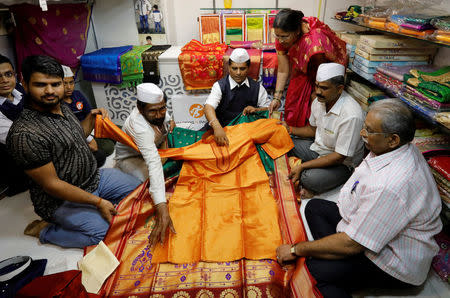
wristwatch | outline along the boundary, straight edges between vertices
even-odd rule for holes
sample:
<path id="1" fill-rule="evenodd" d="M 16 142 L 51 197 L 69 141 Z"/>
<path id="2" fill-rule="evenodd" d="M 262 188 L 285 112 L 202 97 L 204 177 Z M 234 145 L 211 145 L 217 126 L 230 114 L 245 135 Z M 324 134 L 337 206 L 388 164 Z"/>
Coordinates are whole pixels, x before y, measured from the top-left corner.
<path id="1" fill-rule="evenodd" d="M 290 253 L 294 255 L 295 257 L 296 255 L 296 253 L 295 248 L 296 244 L 293 244 L 290 249 Z"/>

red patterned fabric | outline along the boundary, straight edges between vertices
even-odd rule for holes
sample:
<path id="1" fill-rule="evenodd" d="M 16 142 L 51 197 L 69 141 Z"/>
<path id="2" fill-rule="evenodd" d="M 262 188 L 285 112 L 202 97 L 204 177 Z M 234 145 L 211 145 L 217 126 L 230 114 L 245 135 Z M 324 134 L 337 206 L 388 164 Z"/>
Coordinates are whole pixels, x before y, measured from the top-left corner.
<path id="1" fill-rule="evenodd" d="M 285 108 L 285 120 L 290 126 L 301 127 L 307 124 L 310 114 L 310 98 L 315 81 L 314 74 L 308 72 L 308 64 L 312 56 L 319 54 L 324 54 L 328 61 L 338 63 L 346 66 L 348 61 L 346 50 L 346 43 L 339 38 L 330 28 L 315 17 L 304 17 L 303 21 L 308 23 L 309 27 L 309 32 L 303 34 L 299 40 L 288 49 L 284 48 L 276 39 L 276 49 L 280 52 L 287 52 L 290 61 L 291 71 L 291 78 L 286 97 Z"/>
<path id="2" fill-rule="evenodd" d="M 179 65 L 184 84 L 186 90 L 207 89 L 211 88 L 214 83 L 215 82 L 223 77 L 223 56 L 228 47 L 226 44 L 215 43 L 211 44 L 203 44 L 196 40 L 192 40 L 181 49 L 182 53 L 178 56 Z"/>
<path id="3" fill-rule="evenodd" d="M 450 156 L 436 156 L 429 159 L 428 162 L 429 165 L 445 178 L 450 181 Z"/>

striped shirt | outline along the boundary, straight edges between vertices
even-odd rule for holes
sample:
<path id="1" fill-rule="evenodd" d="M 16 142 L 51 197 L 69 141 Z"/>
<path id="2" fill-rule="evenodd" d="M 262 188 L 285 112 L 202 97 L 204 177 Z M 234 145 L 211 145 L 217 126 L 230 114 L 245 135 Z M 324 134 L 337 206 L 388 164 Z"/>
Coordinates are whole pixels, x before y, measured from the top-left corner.
<path id="1" fill-rule="evenodd" d="M 64 116 L 56 114 L 41 112 L 25 107 L 21 115 L 12 125 L 7 138 L 7 144 L 8 150 L 18 165 L 25 170 L 38 168 L 52 162 L 59 178 L 64 181 L 91 193 L 97 189 L 99 178 L 96 161 L 87 144 L 85 135 L 79 121 L 67 105 L 61 103 L 61 110 Z M 55 211 L 64 201 L 51 196 L 44 191 L 41 186 L 33 181 L 30 190 L 31 199 L 36 213 L 47 221 L 51 221 Z"/>
<path id="2" fill-rule="evenodd" d="M 404 282 L 418 286 L 424 282 L 428 273 L 432 259 L 439 250 L 433 236 L 441 230 L 442 226 L 439 216 L 441 209 L 441 200 L 434 180 L 425 160 L 414 144 L 406 144 L 396 150 L 377 156 L 372 153 L 368 155 L 343 187 L 338 200 L 338 205 L 342 218 L 337 227 L 337 232 L 344 232 L 351 238 L 366 248 L 365 255 L 381 269 L 396 278 Z"/>

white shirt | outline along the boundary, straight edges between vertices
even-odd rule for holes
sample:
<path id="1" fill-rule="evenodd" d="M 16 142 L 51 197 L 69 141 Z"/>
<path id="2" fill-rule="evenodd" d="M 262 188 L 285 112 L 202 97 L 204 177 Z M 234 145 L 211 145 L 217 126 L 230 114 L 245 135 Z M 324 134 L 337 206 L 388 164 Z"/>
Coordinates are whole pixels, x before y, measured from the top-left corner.
<path id="1" fill-rule="evenodd" d="M 339 209 L 342 219 L 337 226 L 337 232 L 344 232 L 351 238 L 366 248 L 365 255 L 381 269 L 399 280 L 415 285 L 423 284 L 427 276 L 433 256 L 437 255 L 438 247 L 433 237 L 441 230 L 442 224 L 439 216 L 441 209 L 441 200 L 434 180 L 427 163 L 414 144 L 406 144 L 396 150 L 377 156 L 372 153 L 368 155 L 341 189 L 338 204 Z"/>
<path id="2" fill-rule="evenodd" d="M 118 160 L 124 159 L 130 157 L 142 155 L 143 158 L 148 168 L 150 181 L 149 192 L 151 195 L 155 205 L 166 201 L 165 194 L 165 188 L 163 168 L 159 154 L 155 142 L 155 133 L 153 128 L 149 123 L 142 115 L 136 106 L 125 121 L 122 130 L 133 139 L 141 153 L 139 153 L 130 147 L 119 143 L 116 144 L 116 154 L 115 159 Z"/>
<path id="3" fill-rule="evenodd" d="M 215 109 L 216 109 L 220 102 L 222 98 L 222 94 L 220 86 L 218 82 L 215 82 L 212 87 L 211 92 L 207 99 L 204 103 L 211 106 Z M 268 107 L 270 104 L 270 99 L 268 99 L 267 92 L 265 88 L 261 85 L 260 86 L 258 96 L 257 106 L 260 107 Z M 250 84 L 247 77 L 240 85 L 234 81 L 231 77 L 232 76 L 228 76 L 231 90 L 235 88 L 236 86 L 240 86 L 244 84 L 250 87 Z"/>
<path id="4" fill-rule="evenodd" d="M 2 113 L 0 111 L 0 143 L 6 144 L 6 138 L 13 121 L 12 121 Z M 12 96 L 14 97 L 12 104 L 17 105 L 21 101 L 23 94 L 18 91 L 15 88 L 12 92 Z M 3 105 L 4 101 L 9 100 L 5 97 L 0 96 L 0 105 Z"/>
<path id="5" fill-rule="evenodd" d="M 159 10 L 157 11 L 153 11 L 151 12 L 151 16 L 154 22 L 161 22 L 162 18 L 163 18 L 162 14 Z"/>
<path id="6" fill-rule="evenodd" d="M 311 113 L 309 121 L 311 126 L 317 127 L 314 142 L 311 146 L 310 149 L 316 152 L 321 156 L 327 155 L 331 153 L 336 152 L 347 157 L 343 163 L 348 166 L 355 167 L 360 163 L 363 158 L 364 152 L 364 145 L 360 136 L 360 132 L 363 126 L 364 120 L 364 113 L 359 104 L 347 93 L 343 91 L 340 97 L 327 113 L 325 103 L 320 103 L 316 97 L 311 106 Z"/>
<path id="7" fill-rule="evenodd" d="M 135 4 L 135 10 L 137 10 L 139 11 L 139 15 L 147 15 L 148 13 L 151 9 L 151 5 L 149 1 L 147 0 L 138 0 Z"/>

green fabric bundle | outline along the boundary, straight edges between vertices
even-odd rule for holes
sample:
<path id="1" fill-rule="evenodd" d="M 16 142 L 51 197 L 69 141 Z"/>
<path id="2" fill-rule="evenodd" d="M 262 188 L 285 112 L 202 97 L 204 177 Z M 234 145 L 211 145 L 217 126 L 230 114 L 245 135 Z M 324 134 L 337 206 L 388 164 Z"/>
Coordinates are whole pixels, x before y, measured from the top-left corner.
<path id="1" fill-rule="evenodd" d="M 187 146 L 193 144 L 201 139 L 203 135 L 206 131 L 197 131 L 176 127 L 175 127 L 172 133 L 168 133 L 168 144 L 169 148 L 178 148 Z M 254 114 L 244 116 L 242 113 L 230 122 L 227 126 L 231 126 L 255 121 L 259 119 L 264 119 L 268 118 L 269 112 L 267 111 L 261 111 Z M 169 178 L 178 175 L 181 169 L 183 161 L 177 161 L 169 159 L 163 166 L 164 174 L 165 178 Z M 256 144 L 257 150 L 265 169 L 268 174 L 272 174 L 274 170 L 274 161 L 262 148 L 260 144 Z"/>
<path id="2" fill-rule="evenodd" d="M 122 79 L 122 83 L 118 86 L 119 88 L 130 87 L 135 86 L 143 82 L 143 72 L 142 53 L 151 48 L 151 45 L 143 45 L 141 46 L 133 46 L 132 50 L 124 54 L 120 57 L 121 65 Z"/>

